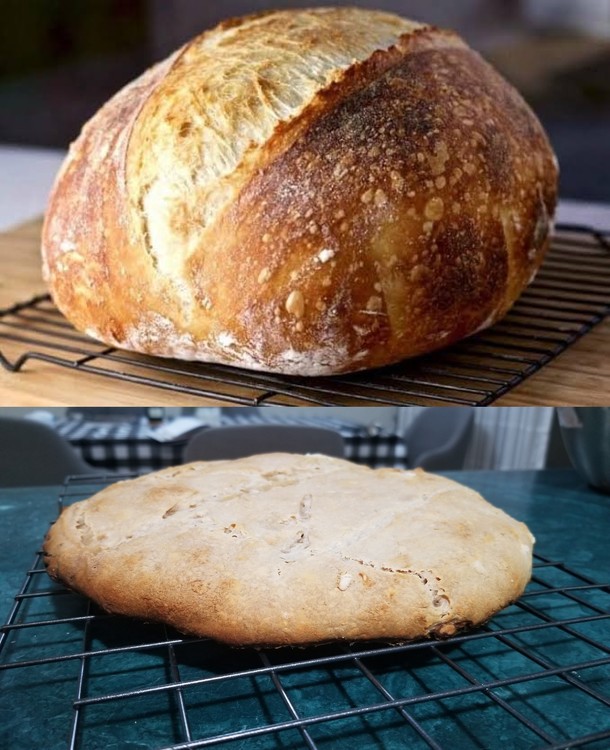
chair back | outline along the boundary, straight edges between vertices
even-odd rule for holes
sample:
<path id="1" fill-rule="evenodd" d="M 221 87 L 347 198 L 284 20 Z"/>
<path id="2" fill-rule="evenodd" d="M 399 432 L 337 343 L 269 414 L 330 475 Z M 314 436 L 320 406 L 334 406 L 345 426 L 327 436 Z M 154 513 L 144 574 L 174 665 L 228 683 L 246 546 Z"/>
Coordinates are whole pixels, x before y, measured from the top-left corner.
<path id="1" fill-rule="evenodd" d="M 69 443 L 49 426 L 31 420 L 8 417 L 0 417 L 0 486 L 7 487 L 61 484 L 68 475 L 92 473 L 94 469 L 86 463 Z"/>
<path id="2" fill-rule="evenodd" d="M 469 407 L 430 407 L 423 410 L 415 419 L 405 432 L 405 441 L 407 448 L 408 465 L 413 468 L 419 467 L 429 470 L 455 470 L 463 468 L 465 458 L 472 432 L 474 417 L 473 409 Z"/>
<path id="3" fill-rule="evenodd" d="M 184 451 L 184 461 L 234 459 L 269 452 L 305 453 L 319 453 L 336 457 L 344 457 L 344 442 L 340 434 L 332 430 L 314 427 L 268 424 L 270 425 L 243 425 L 214 428 L 201 431 L 191 438 Z"/>

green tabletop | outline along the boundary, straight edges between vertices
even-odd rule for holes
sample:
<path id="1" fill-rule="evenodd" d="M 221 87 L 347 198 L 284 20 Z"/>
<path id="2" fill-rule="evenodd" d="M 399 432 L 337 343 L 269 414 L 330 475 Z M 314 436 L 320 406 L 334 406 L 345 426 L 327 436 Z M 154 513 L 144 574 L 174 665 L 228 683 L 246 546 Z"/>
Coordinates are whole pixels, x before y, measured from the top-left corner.
<path id="1" fill-rule="evenodd" d="M 610 582 L 610 497 L 591 489 L 574 471 L 452 472 L 450 476 L 478 490 L 483 496 L 529 526 L 537 540 L 536 551 L 547 558 L 563 561 L 571 568 L 599 582 Z M 44 746 L 46 750 L 68 747 L 80 660 L 71 660 L 34 667 L 0 670 L 0 747 L 18 750 Z M 58 487 L 0 489 L 0 622 L 4 622 L 47 529 L 57 513 Z M 111 702 L 90 708 L 91 722 L 77 733 L 74 747 L 111 749 L 162 748 L 181 741 L 179 707 L 172 694 L 151 694 L 134 715 L 128 711 L 134 701 Z M 194 695 L 190 706 L 191 722 L 215 727 L 211 734 L 292 718 L 278 695 L 249 676 L 230 684 L 212 683 L 216 692 Z M 496 706 L 474 733 L 467 720 L 482 709 L 473 698 L 455 725 L 447 718 L 459 710 L 446 702 L 441 709 L 423 703 L 418 715 L 441 748 L 545 747 L 544 742 L 511 724 L 512 718 Z M 387 711 L 341 723 L 315 724 L 309 728 L 318 748 L 409 748 L 430 747 L 416 735 L 405 737 L 405 722 L 396 712 L 389 723 L 382 724 Z M 149 686 L 170 678 L 158 676 L 159 664 L 167 664 L 165 655 L 151 650 L 131 662 L 129 654 L 121 653 L 99 665 L 94 661 L 87 666 L 87 695 Z M 335 700 L 348 706 L 381 698 L 369 696 L 347 667 L 334 669 L 331 687 L 327 675 L 317 683 L 314 671 L 284 673 L 284 684 L 315 714 L 326 711 Z M 536 722 L 543 725 L 553 738 L 610 729 L 610 709 L 597 703 L 580 708 L 571 693 L 561 721 L 549 720 L 549 708 L 563 697 L 551 687 L 548 695 L 537 695 Z M 27 660 L 83 648 L 83 624 L 70 623 L 47 629 L 49 636 L 33 637 L 20 645 L 17 636 L 0 654 L 0 664 L 15 659 Z M 181 678 L 188 679 L 261 664 L 259 655 L 209 644 L 195 656 L 185 650 L 181 660 Z M 419 680 L 422 668 L 427 689 L 433 689 L 435 663 L 417 656 L 405 669 L 405 655 L 400 655 L 401 671 L 377 664 L 387 688 L 400 696 L 406 674 Z M 155 637 L 164 638 L 158 626 L 142 626 L 114 617 L 109 631 L 89 633 L 88 648 L 94 649 L 99 641 L 105 649 L 141 638 L 137 628 L 148 627 Z M 268 734 L 221 744 L 230 748 L 297 748 L 306 746 L 301 732 L 291 730 L 278 736 Z M 37 600 L 33 598 L 26 618 L 70 617 L 88 613 L 84 599 L 71 594 L 53 598 L 52 610 L 36 610 Z M 610 651 L 610 627 L 606 619 L 594 633 Z M 597 680 L 610 699 L 610 675 L 607 667 Z M 43 572 L 37 576 L 37 589 L 49 589 L 52 585 Z M 518 706 L 521 698 L 515 688 L 508 699 Z M 590 747 L 609 748 L 609 737 Z M 201 728 L 192 730 L 194 738 L 206 736 Z M 272 659 L 296 658 L 293 650 L 290 658 L 279 652 Z M 500 673 L 512 674 L 509 665 Z"/>
<path id="2" fill-rule="evenodd" d="M 13 602 L 13 597 L 23 581 L 25 572 L 33 560 L 36 552 L 40 547 L 45 533 L 50 524 L 57 515 L 57 498 L 60 487 L 0 488 L 0 619 L 3 623 Z"/>

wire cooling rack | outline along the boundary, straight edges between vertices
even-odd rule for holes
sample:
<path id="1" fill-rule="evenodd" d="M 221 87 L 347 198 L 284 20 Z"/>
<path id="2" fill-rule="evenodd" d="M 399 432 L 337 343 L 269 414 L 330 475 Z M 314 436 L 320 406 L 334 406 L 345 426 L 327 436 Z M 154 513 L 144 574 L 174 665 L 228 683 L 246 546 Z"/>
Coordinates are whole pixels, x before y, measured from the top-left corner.
<path id="1" fill-rule="evenodd" d="M 445 350 L 387 368 L 348 376 L 320 378 L 299 378 L 252 372 L 224 366 L 166 360 L 121 351 L 95 342 L 74 330 L 52 304 L 48 295 L 36 297 L 0 311 L 0 362 L 7 370 L 18 371 L 40 361 L 86 373 L 138 383 L 184 394 L 190 397 L 211 397 L 227 403 L 258 405 L 359 405 L 376 404 L 399 405 L 487 405 L 506 393 L 552 360 L 610 313 L 610 234 L 584 227 L 561 225 L 555 234 L 551 249 L 535 281 L 524 293 L 507 317 L 492 328 Z"/>
<path id="2" fill-rule="evenodd" d="M 109 747 L 174 750 L 209 747 L 272 749 L 391 750 L 395 748 L 453 750 L 509 747 L 513 750 L 586 748 L 597 750 L 610 747 L 610 586 L 600 584 L 560 563 L 536 554 L 533 579 L 522 598 L 476 631 L 441 641 L 391 646 L 372 644 L 338 644 L 305 649 L 231 649 L 207 639 L 185 637 L 167 628 L 105 614 L 85 599 L 49 581 L 38 552 L 19 590 L 7 621 L 0 632 L 0 688 L 6 710 L 5 730 L 27 726 L 32 736 L 45 736 L 44 746 L 86 750 Z M 59 503 L 78 501 L 105 485 L 99 477 L 69 478 Z"/>

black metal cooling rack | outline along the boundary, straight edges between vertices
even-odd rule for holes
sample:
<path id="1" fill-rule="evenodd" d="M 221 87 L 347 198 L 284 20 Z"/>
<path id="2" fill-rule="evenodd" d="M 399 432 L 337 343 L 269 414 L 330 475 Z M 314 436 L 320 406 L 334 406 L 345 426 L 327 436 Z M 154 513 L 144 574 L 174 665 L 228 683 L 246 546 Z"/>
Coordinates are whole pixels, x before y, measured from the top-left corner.
<path id="1" fill-rule="evenodd" d="M 579 226 L 560 225 L 554 237 L 552 247 L 537 277 L 504 320 L 478 335 L 442 351 L 384 369 L 347 376 L 320 378 L 286 377 L 216 365 L 187 363 L 134 354 L 101 345 L 74 330 L 54 307 L 47 295 L 36 297 L 0 311 L 0 362 L 7 370 L 18 371 L 39 361 L 73 369 L 77 373 L 87 373 L 146 385 L 183 394 L 194 402 L 199 397 L 211 397 L 227 403 L 262 405 L 488 405 L 531 376 L 610 314 L 610 233 Z"/>
<path id="2" fill-rule="evenodd" d="M 206 639 L 185 637 L 166 628 L 104 614 L 83 598 L 49 582 L 38 552 L 19 590 L 7 621 L 0 631 L 0 684 L 5 708 L 12 695 L 11 719 L 45 738 L 44 747 L 68 747 L 73 750 L 114 747 L 178 750 L 207 747 L 295 749 L 392 749 L 480 750 L 505 746 L 515 750 L 586 748 L 597 750 L 610 747 L 610 588 L 558 562 L 536 554 L 533 579 L 522 598 L 475 631 L 440 641 L 391 646 L 372 644 L 338 644 L 306 649 L 231 649 Z M 69 478 L 59 504 L 84 498 L 105 484 L 99 477 Z"/>

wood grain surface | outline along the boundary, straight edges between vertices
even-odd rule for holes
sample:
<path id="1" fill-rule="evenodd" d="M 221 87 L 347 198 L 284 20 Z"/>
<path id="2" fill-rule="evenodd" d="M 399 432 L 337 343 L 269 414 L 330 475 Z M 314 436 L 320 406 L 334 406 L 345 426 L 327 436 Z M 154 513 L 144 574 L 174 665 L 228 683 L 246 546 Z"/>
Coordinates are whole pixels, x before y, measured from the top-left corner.
<path id="1" fill-rule="evenodd" d="M 116 405 L 230 405 L 216 398 L 174 392 L 143 384 L 113 380 L 100 375 L 60 367 L 45 362 L 31 361 L 19 373 L 12 373 L 0 368 L 0 406 Z M 606 319 L 547 366 L 496 401 L 493 405 L 610 405 L 610 319 Z M 39 219 L 0 234 L 0 310 L 46 291 L 40 273 L 39 240 L 41 223 Z M 0 330 L 0 350 L 10 359 L 23 351 L 23 346 L 4 339 Z M 93 344 L 92 349 L 101 350 L 101 345 Z"/>

